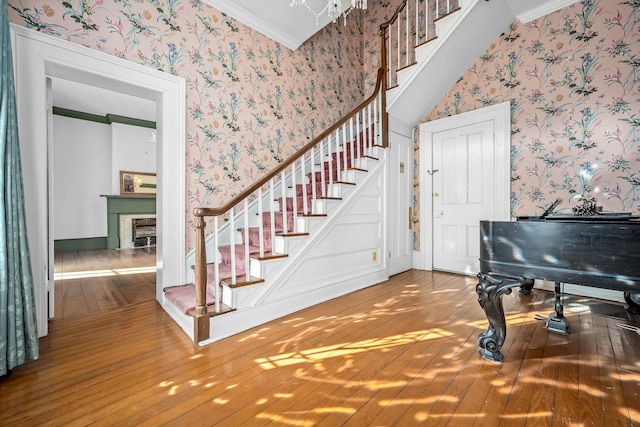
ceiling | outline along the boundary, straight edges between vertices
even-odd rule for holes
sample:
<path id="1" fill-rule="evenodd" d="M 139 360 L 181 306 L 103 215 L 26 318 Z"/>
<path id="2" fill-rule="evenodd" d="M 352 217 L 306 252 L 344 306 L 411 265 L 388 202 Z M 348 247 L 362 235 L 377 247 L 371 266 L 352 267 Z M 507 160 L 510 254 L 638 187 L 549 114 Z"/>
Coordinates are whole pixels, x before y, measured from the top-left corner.
<path id="1" fill-rule="evenodd" d="M 156 122 L 156 102 L 138 97 L 72 81 L 58 78 L 52 78 L 52 96 L 53 106 L 101 116 L 112 114 Z"/>
<path id="2" fill-rule="evenodd" d="M 321 13 L 327 4 L 327 0 L 305 0 L 306 4 L 302 5 L 290 6 L 290 0 L 203 0 L 208 4 L 248 26 L 277 41 L 295 51 L 303 43 L 331 21 L 325 12 L 316 20 L 315 14 Z M 343 11 L 348 9 L 351 5 L 351 0 L 342 0 Z"/>

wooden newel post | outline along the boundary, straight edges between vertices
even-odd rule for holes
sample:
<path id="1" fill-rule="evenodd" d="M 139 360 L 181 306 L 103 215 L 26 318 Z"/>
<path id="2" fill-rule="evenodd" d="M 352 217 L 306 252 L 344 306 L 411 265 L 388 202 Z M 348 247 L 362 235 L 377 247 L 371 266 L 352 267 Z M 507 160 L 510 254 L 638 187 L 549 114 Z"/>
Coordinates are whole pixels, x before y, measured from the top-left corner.
<path id="1" fill-rule="evenodd" d="M 204 340 L 209 338 L 209 319 L 206 298 L 207 271 L 206 260 L 205 233 L 206 223 L 203 216 L 196 215 L 196 227 L 197 231 L 196 236 L 195 275 L 195 296 L 194 327 L 194 340 L 196 344 Z"/>
<path id="2" fill-rule="evenodd" d="M 206 303 L 206 260 L 205 237 L 205 231 L 204 231 L 206 224 L 203 216 L 198 216 L 196 222 L 196 227 L 197 231 L 196 240 L 195 277 L 196 298 L 195 313 L 199 315 L 206 314 L 207 310 Z"/>

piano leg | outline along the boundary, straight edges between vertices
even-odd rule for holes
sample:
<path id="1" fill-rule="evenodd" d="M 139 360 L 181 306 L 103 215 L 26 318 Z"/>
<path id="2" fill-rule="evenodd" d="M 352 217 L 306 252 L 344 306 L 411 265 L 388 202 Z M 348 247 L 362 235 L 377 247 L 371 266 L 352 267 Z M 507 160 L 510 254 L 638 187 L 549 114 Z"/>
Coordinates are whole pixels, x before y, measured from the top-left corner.
<path id="1" fill-rule="evenodd" d="M 479 281 L 476 287 L 476 292 L 478 295 L 478 302 L 483 309 L 488 320 L 489 326 L 488 330 L 479 336 L 479 354 L 485 359 L 496 362 L 502 362 L 504 357 L 500 351 L 504 343 L 506 335 L 506 323 L 502 301 L 502 295 L 511 293 L 512 288 L 522 285 L 524 279 L 512 277 L 493 276 L 489 274 L 478 273 L 477 277 Z"/>
<path id="2" fill-rule="evenodd" d="M 549 315 L 546 321 L 546 329 L 550 331 L 562 334 L 569 334 L 569 327 L 568 322 L 566 318 L 563 314 L 563 308 L 561 286 L 560 282 L 555 282 L 555 312 Z"/>

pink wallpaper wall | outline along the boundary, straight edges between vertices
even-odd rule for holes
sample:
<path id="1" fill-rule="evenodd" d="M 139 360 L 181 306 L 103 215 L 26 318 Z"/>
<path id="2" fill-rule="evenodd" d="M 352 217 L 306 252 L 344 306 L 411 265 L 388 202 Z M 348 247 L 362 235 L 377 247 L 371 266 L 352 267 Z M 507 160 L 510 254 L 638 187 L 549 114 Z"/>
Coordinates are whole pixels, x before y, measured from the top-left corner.
<path id="1" fill-rule="evenodd" d="M 186 108 L 187 149 L 186 158 L 187 173 L 186 206 L 188 223 L 186 249 L 192 248 L 195 238 L 190 213 L 195 206 L 215 207 L 226 201 L 359 104 L 366 97 L 363 80 L 362 35 L 357 11 L 348 16 L 349 25 L 331 24 L 294 52 L 198 0 L 9 0 L 9 14 L 11 22 L 184 78 L 187 83 Z M 200 175 L 197 183 L 191 178 L 194 174 Z"/>
<path id="2" fill-rule="evenodd" d="M 507 29 L 458 81 L 423 121 L 429 121 L 510 100 L 512 113 L 511 186 L 511 205 L 513 216 L 539 214 L 558 197 L 564 199 L 558 210 L 569 213 L 581 197 L 594 200 L 607 211 L 640 213 L 640 3 L 636 0 L 586 0 L 526 24 L 515 23 Z M 415 225 L 414 247 L 419 248 L 419 228 Z M 415 185 L 415 205 L 419 208 L 419 185 Z M 416 171 L 419 154 L 416 146 Z"/>
<path id="3" fill-rule="evenodd" d="M 379 59 L 379 27 L 395 10 L 400 0 L 370 2 L 368 10 L 359 17 L 356 11 L 348 17 L 349 26 L 330 25 L 294 52 L 252 30 L 198 0 L 9 0 L 10 21 L 179 76 L 187 80 L 187 217 L 194 206 L 216 206 L 224 202 L 360 102 L 371 91 Z M 512 215 L 538 214 L 558 196 L 565 200 L 559 209 L 569 212 L 579 196 L 594 199 L 607 210 L 639 213 L 640 169 L 640 4 L 634 0 L 595 0 L 582 2 L 527 24 L 513 23 L 457 82 L 423 122 L 506 101 L 512 104 Z M 416 143 L 416 165 L 414 246 L 419 249 L 419 155 Z M 188 224 L 186 248 L 193 247 L 193 231 Z M 192 174 L 200 174 L 199 183 L 193 183 Z"/>

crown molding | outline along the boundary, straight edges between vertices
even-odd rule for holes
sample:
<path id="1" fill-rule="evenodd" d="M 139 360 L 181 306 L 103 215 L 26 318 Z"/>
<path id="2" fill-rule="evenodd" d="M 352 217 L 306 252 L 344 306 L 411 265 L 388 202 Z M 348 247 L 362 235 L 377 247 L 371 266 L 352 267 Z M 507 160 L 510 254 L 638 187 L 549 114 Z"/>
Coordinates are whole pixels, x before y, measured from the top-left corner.
<path id="1" fill-rule="evenodd" d="M 205 0 L 205 2 L 216 8 L 225 14 L 233 18 L 254 29 L 268 37 L 284 45 L 292 50 L 296 50 L 305 40 L 300 40 L 280 30 L 258 16 L 254 12 L 235 1 L 225 0 Z"/>
<path id="2" fill-rule="evenodd" d="M 53 114 L 66 117 L 106 124 L 118 123 L 123 124 L 147 128 L 156 129 L 156 122 L 113 114 L 107 114 L 103 116 L 54 106 L 53 109 Z"/>

